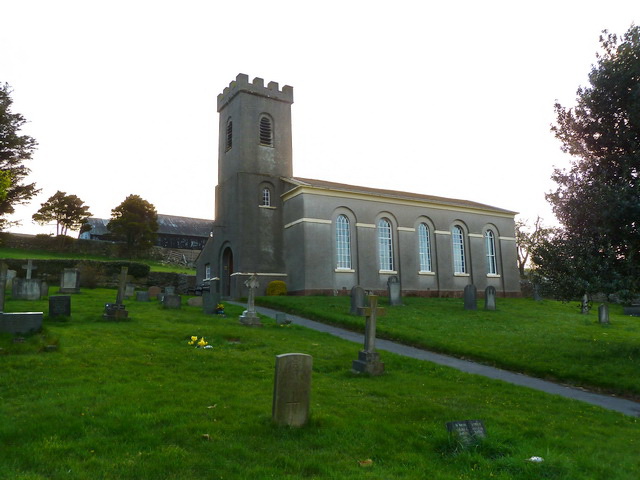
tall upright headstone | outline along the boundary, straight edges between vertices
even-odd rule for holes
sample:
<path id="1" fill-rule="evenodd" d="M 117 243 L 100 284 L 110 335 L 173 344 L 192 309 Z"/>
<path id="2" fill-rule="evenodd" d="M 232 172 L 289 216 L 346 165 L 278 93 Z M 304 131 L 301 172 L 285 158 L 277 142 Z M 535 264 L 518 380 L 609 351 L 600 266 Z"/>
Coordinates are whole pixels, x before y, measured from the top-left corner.
<path id="1" fill-rule="evenodd" d="M 464 297 L 464 310 L 477 310 L 477 290 L 474 284 L 470 284 L 465 286 L 463 295 Z"/>
<path id="2" fill-rule="evenodd" d="M 606 325 L 610 324 L 609 315 L 609 308 L 607 304 L 601 304 L 598 308 L 598 315 L 599 323 L 602 324 Z"/>
<path id="3" fill-rule="evenodd" d="M 493 286 L 487 286 L 485 290 L 484 302 L 484 306 L 485 310 L 496 310 L 496 288 Z"/>
<path id="4" fill-rule="evenodd" d="M 401 284 L 400 284 L 397 276 L 390 276 L 387 282 L 388 296 L 388 301 L 390 306 L 397 306 L 402 305 L 401 288 Z"/>
<path id="5" fill-rule="evenodd" d="M 255 309 L 255 293 L 259 285 L 258 277 L 255 273 L 244 283 L 248 288 L 248 301 L 247 308 L 240 317 L 240 323 L 249 326 L 263 326 Z"/>
<path id="6" fill-rule="evenodd" d="M 79 269 L 73 268 L 65 268 L 61 274 L 59 293 L 63 293 L 65 294 L 72 293 L 80 293 L 80 273 Z"/>
<path id="7" fill-rule="evenodd" d="M 5 300 L 6 288 L 8 267 L 5 262 L 1 262 L 0 265 L 0 313 L 4 312 Z"/>
<path id="8" fill-rule="evenodd" d="M 352 370 L 357 373 L 366 373 L 372 375 L 381 375 L 384 371 L 384 363 L 380 361 L 379 354 L 375 351 L 376 327 L 377 317 L 385 314 L 384 309 L 377 307 L 378 297 L 375 295 L 368 295 L 369 307 L 364 307 L 359 309 L 359 315 L 366 317 L 364 344 L 364 348 L 358 353 L 358 359 L 352 362 Z"/>
<path id="9" fill-rule="evenodd" d="M 298 427 L 305 425 L 308 421 L 309 416 L 311 389 L 312 357 L 306 354 L 296 353 L 276 355 L 274 387 L 272 411 L 272 420 L 279 425 Z"/>
<path id="10" fill-rule="evenodd" d="M 365 307 L 366 292 L 361 286 L 357 285 L 351 288 L 351 306 L 350 313 L 353 315 L 358 315 L 359 309 Z"/>
<path id="11" fill-rule="evenodd" d="M 206 314 L 213 314 L 217 313 L 217 307 L 220 302 L 220 279 L 216 277 L 209 280 L 209 290 L 203 289 L 202 293 L 203 307 L 203 312 Z"/>

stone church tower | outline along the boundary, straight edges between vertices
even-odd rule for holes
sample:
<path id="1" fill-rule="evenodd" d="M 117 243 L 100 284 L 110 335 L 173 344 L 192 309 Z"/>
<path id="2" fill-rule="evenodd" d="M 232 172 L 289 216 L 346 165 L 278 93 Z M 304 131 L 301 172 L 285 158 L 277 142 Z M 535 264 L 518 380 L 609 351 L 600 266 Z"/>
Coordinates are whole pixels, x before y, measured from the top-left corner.
<path id="1" fill-rule="evenodd" d="M 204 277 L 219 277 L 222 296 L 240 296 L 244 290 L 243 282 L 253 273 L 261 274 L 260 282 L 264 287 L 270 281 L 284 276 L 282 233 L 283 228 L 281 196 L 285 187 L 282 177 L 292 177 L 292 152 L 291 107 L 293 100 L 293 87 L 285 86 L 280 90 L 277 83 L 271 81 L 265 88 L 263 79 L 255 78 L 250 84 L 247 75 L 241 74 L 217 98 L 219 122 L 218 183 L 216 190 L 216 209 L 213 237 L 201 255 L 208 260 Z"/>

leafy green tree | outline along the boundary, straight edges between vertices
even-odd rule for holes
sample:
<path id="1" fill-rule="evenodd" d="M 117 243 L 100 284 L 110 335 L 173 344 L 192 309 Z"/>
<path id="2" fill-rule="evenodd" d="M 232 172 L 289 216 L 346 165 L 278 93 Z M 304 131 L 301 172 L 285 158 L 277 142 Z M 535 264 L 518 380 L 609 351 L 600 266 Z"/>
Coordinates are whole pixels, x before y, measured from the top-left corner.
<path id="1" fill-rule="evenodd" d="M 590 86 L 578 88 L 575 108 L 566 108 L 556 102 L 555 109 L 558 122 L 551 129 L 562 144 L 562 150 L 573 156 L 570 168 L 566 170 L 556 169 L 552 176 L 558 187 L 546 196 L 563 228 L 535 257 L 542 278 L 562 278 L 571 288 L 556 290 L 556 297 L 566 299 L 594 293 L 620 293 L 629 297 L 638 292 L 640 287 L 640 27 L 632 26 L 621 38 L 605 31 L 600 39 L 602 49 L 589 75 Z"/>
<path id="2" fill-rule="evenodd" d="M 39 192 L 34 183 L 23 183 L 24 178 L 31 172 L 22 163 L 30 159 L 37 145 L 36 140 L 27 135 L 20 135 L 19 131 L 26 122 L 25 118 L 20 113 L 12 113 L 11 109 L 13 102 L 9 85 L 0 83 L 0 171 L 2 175 L 3 186 L 7 188 L 0 197 L 0 217 L 13 213 L 15 210 L 13 205 L 26 203 Z M 0 218 L 0 230 L 11 224 L 4 218 Z"/>
<path id="3" fill-rule="evenodd" d="M 111 219 L 107 226 L 108 230 L 113 234 L 114 238 L 125 242 L 127 253 L 131 256 L 142 255 L 152 247 L 155 241 L 158 227 L 156 209 L 152 204 L 137 195 L 129 195 L 121 204 L 112 210 Z"/>
<path id="4" fill-rule="evenodd" d="M 87 223 L 87 219 L 92 215 L 88 208 L 80 198 L 75 195 L 67 195 L 66 192 L 58 191 L 45 202 L 41 204 L 41 208 L 31 218 L 39 224 L 44 225 L 53 221 L 56 221 L 56 235 L 67 235 L 68 230 L 82 230 L 83 226 Z"/>

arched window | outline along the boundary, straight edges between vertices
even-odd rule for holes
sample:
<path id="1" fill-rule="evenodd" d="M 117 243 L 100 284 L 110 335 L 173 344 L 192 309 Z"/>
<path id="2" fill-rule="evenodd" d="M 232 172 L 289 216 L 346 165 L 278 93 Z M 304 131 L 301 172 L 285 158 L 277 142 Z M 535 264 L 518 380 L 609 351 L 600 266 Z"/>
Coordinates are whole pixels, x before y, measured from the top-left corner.
<path id="1" fill-rule="evenodd" d="M 269 188 L 265 187 L 262 192 L 262 206 L 271 206 L 271 191 Z"/>
<path id="2" fill-rule="evenodd" d="M 260 145 L 273 147 L 273 132 L 272 121 L 270 117 L 265 114 L 260 116 L 259 127 L 259 137 Z"/>
<path id="3" fill-rule="evenodd" d="M 232 125 L 232 121 L 233 120 L 229 119 L 226 126 L 226 151 L 230 150 L 232 147 L 232 129 L 233 131 Z"/>
<path id="4" fill-rule="evenodd" d="M 456 225 L 452 229 L 452 244 L 453 252 L 454 274 L 462 274 L 467 273 L 466 268 L 465 249 L 463 232 L 462 228 Z"/>
<path id="5" fill-rule="evenodd" d="M 496 275 L 497 273 L 496 253 L 495 246 L 495 235 L 491 230 L 487 230 L 485 234 L 485 247 L 487 263 L 487 273 L 491 275 Z"/>
<path id="6" fill-rule="evenodd" d="M 427 224 L 421 223 L 418 228 L 419 257 L 420 263 L 420 271 L 427 272 L 431 272 L 432 270 L 431 254 L 430 233 Z"/>
<path id="7" fill-rule="evenodd" d="M 378 222 L 378 240 L 379 260 L 380 270 L 390 271 L 394 270 L 393 254 L 392 233 L 391 225 L 389 221 L 385 219 L 380 219 Z"/>
<path id="8" fill-rule="evenodd" d="M 336 220 L 336 245 L 337 267 L 339 269 L 351 269 L 351 252 L 350 229 L 348 218 L 344 215 L 339 215 Z"/>

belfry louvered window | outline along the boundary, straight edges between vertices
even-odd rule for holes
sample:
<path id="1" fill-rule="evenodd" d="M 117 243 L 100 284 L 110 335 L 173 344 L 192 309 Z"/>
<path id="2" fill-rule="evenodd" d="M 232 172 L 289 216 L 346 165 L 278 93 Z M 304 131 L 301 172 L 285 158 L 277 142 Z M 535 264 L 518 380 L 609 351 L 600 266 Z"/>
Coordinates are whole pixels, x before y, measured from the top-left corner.
<path id="1" fill-rule="evenodd" d="M 226 126 L 226 149 L 227 151 L 231 149 L 232 147 L 232 132 L 233 128 L 232 127 L 232 123 L 231 119 L 229 119 Z"/>
<path id="2" fill-rule="evenodd" d="M 273 129 L 272 122 L 271 118 L 266 115 L 262 115 L 260 118 L 259 127 L 259 135 L 260 145 L 267 146 L 273 146 Z"/>

